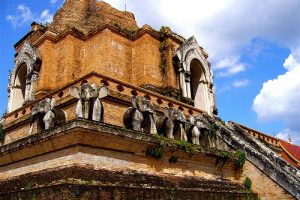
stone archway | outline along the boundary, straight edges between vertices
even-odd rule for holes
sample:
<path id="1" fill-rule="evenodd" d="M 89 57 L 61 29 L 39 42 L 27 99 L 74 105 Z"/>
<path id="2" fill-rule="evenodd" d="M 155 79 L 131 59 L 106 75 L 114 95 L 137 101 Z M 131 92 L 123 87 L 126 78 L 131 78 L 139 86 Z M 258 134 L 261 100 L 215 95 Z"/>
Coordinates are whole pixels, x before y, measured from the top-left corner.
<path id="1" fill-rule="evenodd" d="M 213 74 L 208 61 L 207 60 L 207 56 L 203 54 L 203 50 L 198 44 L 195 38 L 191 37 L 182 44 L 177 50 L 174 56 L 178 62 L 178 71 L 180 79 L 180 85 L 182 96 L 186 98 L 192 99 L 194 102 L 194 106 L 212 115 L 212 111 L 215 105 L 214 95 L 212 85 L 213 87 Z"/>
<path id="2" fill-rule="evenodd" d="M 35 99 L 36 86 L 38 75 L 40 68 L 41 64 L 41 60 L 37 52 L 37 50 L 26 41 L 25 41 L 22 48 L 18 54 L 15 59 L 15 65 L 12 73 L 10 77 L 8 89 L 9 95 L 8 112 L 11 112 L 21 107 L 24 103 L 32 101 Z"/>

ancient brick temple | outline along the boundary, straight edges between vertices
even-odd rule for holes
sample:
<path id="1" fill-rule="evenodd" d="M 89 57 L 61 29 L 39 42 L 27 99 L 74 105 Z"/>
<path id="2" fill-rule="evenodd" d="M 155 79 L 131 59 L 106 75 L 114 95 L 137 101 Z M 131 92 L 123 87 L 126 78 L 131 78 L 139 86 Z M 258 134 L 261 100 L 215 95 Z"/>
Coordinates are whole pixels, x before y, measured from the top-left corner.
<path id="1" fill-rule="evenodd" d="M 167 26 L 156 31 L 148 25 L 138 28 L 133 13 L 116 10 L 106 3 L 93 0 L 66 0 L 62 8 L 55 14 L 53 22 L 48 26 L 32 23 L 32 30 L 15 44 L 15 65 L 9 81 L 9 92 L 8 109 L 1 121 L 0 166 L 0 199 L 249 199 L 300 199 L 299 172 L 295 163 L 290 163 L 283 159 L 278 152 L 257 138 L 250 135 L 248 129 L 234 122 L 226 124 L 218 117 L 214 95 L 213 73 L 208 59 L 208 55 L 193 37 L 186 39 L 173 32 Z"/>

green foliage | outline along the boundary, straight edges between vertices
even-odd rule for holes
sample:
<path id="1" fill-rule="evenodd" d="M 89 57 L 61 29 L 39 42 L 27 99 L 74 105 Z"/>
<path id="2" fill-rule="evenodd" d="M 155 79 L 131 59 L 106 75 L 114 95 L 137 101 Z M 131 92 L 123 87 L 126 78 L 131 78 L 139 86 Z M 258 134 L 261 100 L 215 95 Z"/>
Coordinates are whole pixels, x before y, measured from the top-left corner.
<path id="1" fill-rule="evenodd" d="M 198 152 L 198 148 L 201 146 L 197 146 L 190 143 L 186 141 L 181 141 L 175 140 L 175 144 L 177 148 L 188 153 L 192 153 L 193 154 L 197 152 Z"/>
<path id="2" fill-rule="evenodd" d="M 121 26 L 119 22 L 115 21 L 112 22 L 113 26 L 115 26 L 117 29 L 118 30 L 120 31 L 121 30 Z"/>
<path id="3" fill-rule="evenodd" d="M 216 165 L 221 167 L 221 168 L 226 164 L 227 164 L 231 161 L 233 160 L 234 156 L 235 155 L 228 151 L 222 151 L 217 153 L 219 157 L 216 161 Z"/>
<path id="4" fill-rule="evenodd" d="M 0 140 L 3 140 L 4 138 L 4 131 L 1 125 L 0 128 Z"/>
<path id="5" fill-rule="evenodd" d="M 166 39 L 166 37 L 171 31 L 170 27 L 166 26 L 162 26 L 160 29 L 160 39 L 161 41 Z"/>
<path id="6" fill-rule="evenodd" d="M 198 145 L 194 145 L 186 141 L 172 140 L 169 139 L 164 137 L 163 135 L 158 134 L 154 136 L 157 140 L 157 143 L 158 141 L 160 147 L 162 148 L 167 146 L 172 148 L 179 149 L 188 153 L 193 153 L 191 154 L 201 151 L 201 150 L 202 147 Z"/>
<path id="7" fill-rule="evenodd" d="M 166 74 L 166 70 L 168 58 L 168 51 L 169 47 L 166 40 L 167 40 L 167 36 L 170 31 L 170 28 L 165 26 L 162 26 L 160 30 L 160 36 L 159 34 L 160 40 L 160 48 L 159 46 L 161 60 L 160 63 L 160 67 L 164 75 Z"/>
<path id="8" fill-rule="evenodd" d="M 239 150 L 236 151 L 237 159 L 235 163 L 235 166 L 239 169 L 243 167 L 245 163 L 246 159 L 246 155 L 244 151 L 239 149 Z"/>
<path id="9" fill-rule="evenodd" d="M 175 164 L 177 162 L 178 158 L 178 156 L 171 156 L 169 160 L 169 163 L 174 163 Z"/>
<path id="10" fill-rule="evenodd" d="M 163 154 L 163 150 L 162 146 L 158 145 L 156 145 L 154 146 L 152 145 L 147 147 L 146 155 L 150 156 L 154 158 L 162 158 Z"/>
<path id="11" fill-rule="evenodd" d="M 246 177 L 244 183 L 244 185 L 247 190 L 251 190 L 252 184 L 252 182 L 250 178 L 248 177 Z"/>
<path id="12" fill-rule="evenodd" d="M 219 127 L 215 122 L 216 121 L 211 121 L 209 127 L 210 128 L 205 128 L 203 129 L 203 133 L 208 136 L 213 140 L 216 139 L 217 135 L 217 130 L 218 132 L 220 128 Z"/>

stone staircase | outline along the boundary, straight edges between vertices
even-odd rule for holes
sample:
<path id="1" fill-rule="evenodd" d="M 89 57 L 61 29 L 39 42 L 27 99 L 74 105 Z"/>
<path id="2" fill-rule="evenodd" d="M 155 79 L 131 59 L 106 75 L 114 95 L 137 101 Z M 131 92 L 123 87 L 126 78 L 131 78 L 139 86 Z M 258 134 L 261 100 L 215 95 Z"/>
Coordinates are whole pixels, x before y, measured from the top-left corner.
<path id="1" fill-rule="evenodd" d="M 223 123 L 217 123 L 221 127 L 221 131 L 217 134 L 226 144 L 235 149 L 240 149 L 245 151 L 248 160 L 283 188 L 296 198 L 300 200 L 300 171 L 296 168 L 288 163 L 268 147 L 257 139 L 252 137 L 248 134 L 237 124 L 233 122 L 229 122 L 226 127 Z"/>

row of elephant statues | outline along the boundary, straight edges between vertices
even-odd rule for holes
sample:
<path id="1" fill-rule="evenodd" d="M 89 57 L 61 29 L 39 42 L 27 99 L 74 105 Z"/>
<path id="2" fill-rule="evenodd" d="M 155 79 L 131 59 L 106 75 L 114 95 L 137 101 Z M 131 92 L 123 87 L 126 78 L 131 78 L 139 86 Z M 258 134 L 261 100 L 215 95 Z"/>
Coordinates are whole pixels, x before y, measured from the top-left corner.
<path id="1" fill-rule="evenodd" d="M 205 130 L 208 130 L 210 123 L 203 115 L 194 116 L 190 115 L 188 120 L 182 111 L 178 109 L 172 107 L 164 108 L 162 115 L 158 116 L 155 110 L 153 103 L 145 97 L 132 96 L 132 105 L 125 112 L 123 117 L 123 121 L 126 128 L 132 129 L 136 131 L 141 131 L 152 135 L 156 134 L 160 134 L 168 138 L 173 139 L 192 142 L 190 143 L 195 144 L 211 147 L 215 147 L 215 142 L 213 137 L 205 132 Z M 190 124 L 189 128 L 187 128 L 187 124 Z"/>
<path id="2" fill-rule="evenodd" d="M 206 134 L 204 134 L 204 130 L 209 126 L 209 121 L 201 115 L 195 116 L 190 115 L 188 121 L 182 111 L 171 107 L 164 109 L 162 115 L 158 115 L 152 102 L 145 97 L 132 96 L 131 106 L 124 112 L 123 121 L 126 128 L 144 132 L 150 134 L 162 134 L 167 138 L 191 142 L 193 144 L 200 144 L 204 146 L 215 147 L 213 138 Z M 69 91 L 71 96 L 75 97 L 77 99 L 76 112 L 76 118 L 82 118 L 100 122 L 103 121 L 103 116 L 104 108 L 101 99 L 109 95 L 109 89 L 105 86 L 97 86 L 96 84 L 84 83 L 80 87 L 72 86 Z M 33 124 L 37 121 L 42 130 L 46 130 L 66 122 L 66 115 L 64 111 L 56 107 L 55 98 L 46 98 L 33 107 L 31 117 L 29 134 L 32 134 Z M 188 122 L 191 126 L 187 128 Z"/>
<path id="3" fill-rule="evenodd" d="M 80 87 L 72 86 L 69 91 L 71 96 L 77 98 L 76 113 L 76 118 L 82 118 L 101 122 L 103 119 L 103 107 L 101 99 L 107 96 L 109 92 L 108 88 L 105 86 L 98 87 L 96 84 L 84 83 Z M 66 113 L 62 109 L 56 108 L 55 103 L 55 98 L 46 98 L 33 107 L 32 112 L 30 123 L 30 128 L 29 133 L 31 136 L 34 124 L 37 120 L 39 126 L 41 130 L 47 130 L 61 124 L 66 123 Z"/>

